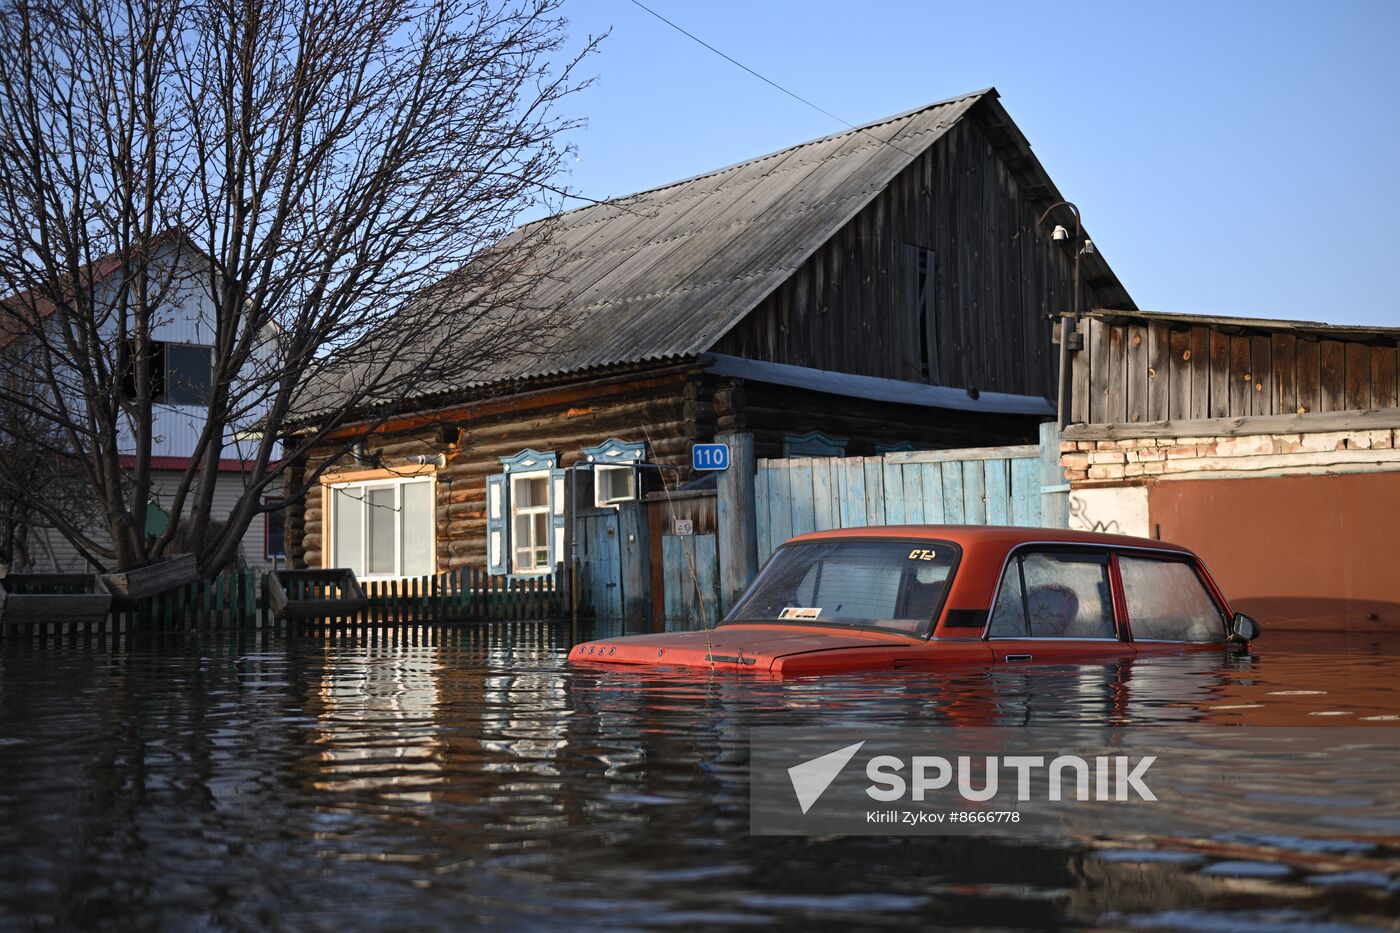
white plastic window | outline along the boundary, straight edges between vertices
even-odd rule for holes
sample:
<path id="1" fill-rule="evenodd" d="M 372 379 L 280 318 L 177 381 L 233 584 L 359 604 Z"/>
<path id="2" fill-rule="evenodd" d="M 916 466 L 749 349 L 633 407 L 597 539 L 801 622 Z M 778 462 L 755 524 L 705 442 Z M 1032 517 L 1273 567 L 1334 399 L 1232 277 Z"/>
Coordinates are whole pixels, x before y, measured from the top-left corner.
<path id="1" fill-rule="evenodd" d="M 545 572 L 549 570 L 550 486 L 548 472 L 537 472 L 512 476 L 510 501 L 511 523 L 512 568 L 515 573 Z"/>
<path id="2" fill-rule="evenodd" d="M 350 568 L 359 577 L 370 579 L 391 579 L 429 575 L 435 573 L 435 545 L 434 482 L 430 476 L 334 485 L 331 490 L 330 541 L 329 557 L 332 566 Z"/>

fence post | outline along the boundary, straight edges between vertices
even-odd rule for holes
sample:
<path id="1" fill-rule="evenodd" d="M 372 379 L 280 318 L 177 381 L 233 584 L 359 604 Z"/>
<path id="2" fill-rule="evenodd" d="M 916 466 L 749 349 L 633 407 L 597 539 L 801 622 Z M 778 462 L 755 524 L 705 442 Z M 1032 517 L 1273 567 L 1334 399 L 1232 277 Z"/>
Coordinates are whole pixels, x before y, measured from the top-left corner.
<path id="1" fill-rule="evenodd" d="M 1056 422 L 1045 422 L 1040 425 L 1040 465 L 1042 526 L 1050 528 L 1068 528 L 1069 508 L 1069 485 L 1065 478 L 1060 459 L 1060 430 Z"/>
<path id="2" fill-rule="evenodd" d="M 729 444 L 730 452 L 730 467 L 717 475 L 717 541 L 720 584 L 721 614 L 726 614 L 756 575 L 758 570 L 755 494 L 756 461 L 753 434 L 749 433 L 716 434 L 716 442 Z"/>

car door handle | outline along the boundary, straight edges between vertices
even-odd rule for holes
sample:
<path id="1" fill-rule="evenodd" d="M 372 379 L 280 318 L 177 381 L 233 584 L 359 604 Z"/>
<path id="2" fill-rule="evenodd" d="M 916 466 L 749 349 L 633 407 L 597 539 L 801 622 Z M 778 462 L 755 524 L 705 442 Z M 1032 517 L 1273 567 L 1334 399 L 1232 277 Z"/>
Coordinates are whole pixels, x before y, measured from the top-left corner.
<path id="1" fill-rule="evenodd" d="M 1033 655 L 1029 654 L 1009 654 L 1004 657 L 1004 661 L 1008 663 L 1019 662 L 1028 662 L 1033 660 Z"/>

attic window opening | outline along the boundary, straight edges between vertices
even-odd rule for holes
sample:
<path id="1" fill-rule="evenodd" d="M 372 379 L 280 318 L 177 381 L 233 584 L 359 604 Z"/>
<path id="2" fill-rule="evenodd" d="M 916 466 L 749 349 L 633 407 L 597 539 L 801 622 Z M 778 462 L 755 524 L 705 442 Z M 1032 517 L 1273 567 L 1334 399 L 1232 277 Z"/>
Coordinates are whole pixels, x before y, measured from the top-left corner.
<path id="1" fill-rule="evenodd" d="M 145 360 L 152 402 L 156 404 L 199 406 L 207 405 L 212 394 L 213 382 L 213 347 L 205 345 L 185 344 L 162 341 L 148 341 L 148 349 Z M 121 374 L 121 391 L 124 399 L 133 400 L 138 396 L 133 361 L 137 355 L 134 340 L 126 340 L 121 349 L 119 363 Z"/>
<path id="2" fill-rule="evenodd" d="M 918 352 L 920 377 L 927 382 L 937 382 L 939 378 L 937 359 L 937 337 L 934 310 L 935 261 L 932 249 L 907 243 L 902 246 L 906 268 L 904 281 L 911 306 L 908 312 L 918 321 Z"/>

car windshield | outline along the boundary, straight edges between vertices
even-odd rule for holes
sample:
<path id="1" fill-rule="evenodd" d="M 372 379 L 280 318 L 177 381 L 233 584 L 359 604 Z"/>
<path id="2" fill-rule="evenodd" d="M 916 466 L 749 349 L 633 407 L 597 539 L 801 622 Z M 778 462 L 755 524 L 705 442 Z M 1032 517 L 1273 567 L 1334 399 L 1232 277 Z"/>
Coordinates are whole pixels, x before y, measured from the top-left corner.
<path id="1" fill-rule="evenodd" d="M 954 544 L 938 541 L 892 541 L 847 539 L 791 544 L 779 549 L 725 621 L 730 623 L 759 621 L 889 629 L 916 634 L 929 631 L 949 583 L 958 552 Z"/>

